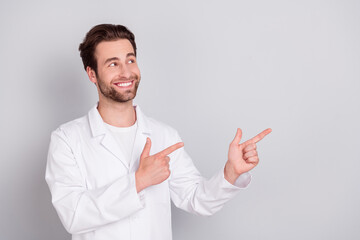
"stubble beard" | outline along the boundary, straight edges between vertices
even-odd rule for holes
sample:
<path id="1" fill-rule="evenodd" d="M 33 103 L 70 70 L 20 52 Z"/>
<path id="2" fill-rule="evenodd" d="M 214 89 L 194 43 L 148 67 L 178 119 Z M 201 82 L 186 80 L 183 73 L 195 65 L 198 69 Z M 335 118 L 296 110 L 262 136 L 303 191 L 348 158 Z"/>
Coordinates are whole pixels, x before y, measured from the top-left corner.
<path id="1" fill-rule="evenodd" d="M 118 92 L 115 86 L 113 86 L 112 81 L 109 87 L 106 83 L 98 76 L 97 75 L 99 89 L 101 93 L 103 96 L 116 102 L 124 103 L 129 101 L 135 98 L 139 84 L 140 80 L 139 76 L 134 74 L 128 79 L 122 79 L 125 81 L 132 81 L 133 79 L 134 88 L 130 89 L 127 90 L 123 93 Z"/>

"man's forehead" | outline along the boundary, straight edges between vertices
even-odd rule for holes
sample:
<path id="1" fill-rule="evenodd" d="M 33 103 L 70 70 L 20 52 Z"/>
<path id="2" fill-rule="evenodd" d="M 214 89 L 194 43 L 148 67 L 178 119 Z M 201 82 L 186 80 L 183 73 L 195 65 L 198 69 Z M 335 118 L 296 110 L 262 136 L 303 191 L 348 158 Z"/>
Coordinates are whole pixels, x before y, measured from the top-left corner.
<path id="1" fill-rule="evenodd" d="M 134 53 L 134 50 L 129 40 L 125 39 L 117 39 L 119 40 L 109 41 L 103 41 L 99 43 L 96 47 L 95 52 L 96 57 L 99 58 L 103 58 L 112 57 L 115 55 L 126 55 L 130 53 Z"/>

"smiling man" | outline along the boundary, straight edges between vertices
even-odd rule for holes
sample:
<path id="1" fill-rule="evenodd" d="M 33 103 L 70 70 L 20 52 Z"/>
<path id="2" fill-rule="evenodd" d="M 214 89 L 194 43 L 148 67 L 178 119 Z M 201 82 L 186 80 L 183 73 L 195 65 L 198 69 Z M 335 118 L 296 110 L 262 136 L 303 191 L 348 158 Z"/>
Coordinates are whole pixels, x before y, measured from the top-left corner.
<path id="1" fill-rule="evenodd" d="M 94 27 L 89 31 L 79 48 L 84 67 L 91 82 L 96 85 L 100 101 L 85 116 L 62 125 L 52 133 L 45 176 L 52 195 L 52 201 L 61 221 L 74 240 L 120 240 L 135 239 L 168 240 L 172 238 L 171 229 L 171 201 L 179 208 L 198 215 L 211 215 L 221 209 L 223 205 L 251 182 L 249 172 L 259 161 L 255 144 L 272 130 L 268 129 L 253 138 L 240 144 L 242 130 L 238 129 L 229 147 L 228 158 L 223 169 L 207 180 L 202 177 L 185 151 L 179 134 L 171 127 L 146 116 L 139 107 L 133 103 L 141 78 L 136 59 L 136 50 L 135 37 L 126 27 L 119 25 L 102 24 Z"/>

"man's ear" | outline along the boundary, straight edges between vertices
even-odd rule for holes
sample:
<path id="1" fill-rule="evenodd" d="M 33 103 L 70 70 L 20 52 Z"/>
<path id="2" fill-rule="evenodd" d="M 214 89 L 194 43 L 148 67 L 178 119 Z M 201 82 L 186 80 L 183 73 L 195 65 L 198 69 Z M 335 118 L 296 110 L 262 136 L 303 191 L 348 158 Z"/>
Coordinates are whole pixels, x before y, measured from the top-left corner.
<path id="1" fill-rule="evenodd" d="M 88 66 L 87 65 L 86 70 L 87 74 L 89 78 L 89 80 L 95 84 L 97 84 L 97 80 L 95 71 L 90 67 Z"/>

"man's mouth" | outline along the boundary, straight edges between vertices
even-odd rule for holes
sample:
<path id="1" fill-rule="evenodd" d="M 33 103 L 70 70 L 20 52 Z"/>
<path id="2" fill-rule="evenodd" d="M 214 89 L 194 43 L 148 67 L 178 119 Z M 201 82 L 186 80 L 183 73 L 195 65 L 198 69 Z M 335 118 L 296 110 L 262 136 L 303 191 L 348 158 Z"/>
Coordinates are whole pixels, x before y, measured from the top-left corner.
<path id="1" fill-rule="evenodd" d="M 128 88 L 132 86 L 134 81 L 135 80 L 130 80 L 132 81 L 118 82 L 117 82 L 113 84 L 121 88 Z"/>

